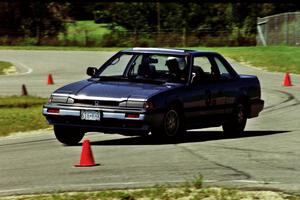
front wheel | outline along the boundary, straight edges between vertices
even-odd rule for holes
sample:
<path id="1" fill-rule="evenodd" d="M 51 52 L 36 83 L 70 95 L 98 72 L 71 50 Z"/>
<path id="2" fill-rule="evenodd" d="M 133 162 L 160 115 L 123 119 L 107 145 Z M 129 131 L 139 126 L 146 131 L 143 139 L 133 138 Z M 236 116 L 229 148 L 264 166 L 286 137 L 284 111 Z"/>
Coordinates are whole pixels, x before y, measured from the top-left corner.
<path id="1" fill-rule="evenodd" d="M 54 125 L 54 132 L 56 137 L 58 141 L 66 145 L 75 145 L 79 143 L 82 139 L 84 137 L 85 133 L 79 129 L 75 127 L 70 127 Z"/>
<path id="2" fill-rule="evenodd" d="M 243 132 L 246 125 L 247 119 L 247 115 L 246 110 L 243 104 L 238 104 L 234 109 L 232 115 L 229 120 L 222 125 L 224 133 L 229 136 L 236 136 L 242 133 Z"/>
<path id="3" fill-rule="evenodd" d="M 155 136 L 166 139 L 174 139 L 180 136 L 184 131 L 182 120 L 182 117 L 176 108 L 170 108 L 165 114 L 163 120 L 161 124 L 158 128 L 152 130 L 151 133 Z"/>

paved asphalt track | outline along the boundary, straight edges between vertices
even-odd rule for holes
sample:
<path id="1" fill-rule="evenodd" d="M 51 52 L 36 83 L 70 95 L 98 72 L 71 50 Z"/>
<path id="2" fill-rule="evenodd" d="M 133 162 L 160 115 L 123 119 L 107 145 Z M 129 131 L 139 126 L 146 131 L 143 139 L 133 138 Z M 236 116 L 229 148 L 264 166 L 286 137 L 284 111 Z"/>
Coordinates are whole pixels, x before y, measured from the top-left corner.
<path id="1" fill-rule="evenodd" d="M 161 143 L 137 137 L 128 137 L 117 135 L 107 135 L 89 132 L 86 136 L 91 142 L 95 160 L 100 166 L 89 168 L 77 168 L 72 166 L 79 162 L 81 145 L 69 147 L 61 145 L 54 137 L 52 130 L 35 131 L 31 134 L 26 133 L 18 134 L 0 139 L 0 195 L 5 195 L 44 192 L 93 190 L 107 188 L 122 188 L 148 186 L 159 184 L 176 184 L 191 180 L 197 175 L 202 174 L 206 185 L 214 185 L 250 188 L 265 188 L 300 193 L 300 125 L 299 121 L 300 101 L 300 76 L 292 75 L 293 87 L 281 87 L 283 74 L 266 72 L 252 68 L 246 67 L 231 60 L 238 73 L 256 74 L 261 81 L 263 98 L 266 102 L 265 108 L 259 117 L 248 121 L 246 131 L 242 137 L 229 139 L 224 137 L 220 128 L 215 128 L 190 131 L 186 137 L 175 144 Z M 0 76 L 0 95 L 21 94 L 21 84 L 26 84 L 29 94 L 48 97 L 52 91 L 60 86 L 73 81 L 86 78 L 85 71 L 87 66 L 99 66 L 114 53 L 95 52 L 67 51 L 2 51 L 0 53 L 0 60 L 7 60 L 13 62 L 21 74 L 8 76 Z M 56 85 L 50 86 L 46 85 L 48 73 L 52 73 Z"/>

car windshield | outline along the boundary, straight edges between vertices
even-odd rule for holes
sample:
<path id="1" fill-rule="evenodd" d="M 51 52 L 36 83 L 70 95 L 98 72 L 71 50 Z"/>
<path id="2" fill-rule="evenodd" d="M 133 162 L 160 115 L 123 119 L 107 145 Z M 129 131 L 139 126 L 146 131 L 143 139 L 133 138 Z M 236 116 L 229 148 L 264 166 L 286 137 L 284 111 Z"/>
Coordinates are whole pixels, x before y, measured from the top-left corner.
<path id="1" fill-rule="evenodd" d="M 100 72 L 97 76 L 102 80 L 108 80 L 115 79 L 132 81 L 149 82 L 163 82 L 186 83 L 188 78 L 187 56 L 170 55 L 150 54 L 137 54 L 119 53 L 108 63 L 100 68 Z"/>

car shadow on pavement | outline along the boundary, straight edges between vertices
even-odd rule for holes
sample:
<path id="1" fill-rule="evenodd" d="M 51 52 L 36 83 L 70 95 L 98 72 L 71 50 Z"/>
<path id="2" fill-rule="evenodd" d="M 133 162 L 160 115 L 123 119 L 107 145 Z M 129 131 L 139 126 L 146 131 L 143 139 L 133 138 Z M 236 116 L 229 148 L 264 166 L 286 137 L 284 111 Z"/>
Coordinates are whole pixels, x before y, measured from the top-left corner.
<path id="1" fill-rule="evenodd" d="M 255 137 L 265 136 L 270 135 L 286 133 L 292 131 L 273 131 L 269 130 L 271 131 L 245 131 L 242 135 L 234 137 L 229 137 L 225 135 L 224 135 L 222 131 L 190 131 L 184 136 L 178 139 L 170 141 L 154 138 L 150 136 L 145 136 L 141 137 L 137 136 L 125 138 L 100 141 L 95 141 L 91 142 L 91 145 L 107 146 L 120 145 L 158 145 L 173 144 L 190 143 L 203 142 L 217 140 L 236 139 L 240 138 Z"/>

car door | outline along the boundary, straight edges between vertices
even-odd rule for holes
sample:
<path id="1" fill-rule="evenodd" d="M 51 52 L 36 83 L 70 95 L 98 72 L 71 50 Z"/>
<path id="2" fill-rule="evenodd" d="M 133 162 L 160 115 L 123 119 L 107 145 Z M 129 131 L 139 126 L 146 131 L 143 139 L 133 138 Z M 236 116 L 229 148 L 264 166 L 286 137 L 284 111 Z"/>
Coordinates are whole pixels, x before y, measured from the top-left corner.
<path id="1" fill-rule="evenodd" d="M 225 99 L 223 97 L 223 88 L 215 78 L 216 72 L 217 72 L 215 68 L 216 66 L 212 59 L 209 55 L 202 55 L 200 56 L 194 56 L 192 64 L 192 81 L 187 92 L 189 97 L 187 105 L 188 109 L 187 116 L 190 121 L 197 121 L 197 123 L 213 123 L 219 120 L 219 116 L 224 115 L 224 108 L 221 106 L 225 103 Z"/>
<path id="2" fill-rule="evenodd" d="M 234 72 L 231 66 L 226 62 L 224 58 L 218 55 L 214 55 L 212 61 L 213 64 L 219 73 L 218 85 L 219 85 L 222 95 L 223 96 L 218 98 L 222 98 L 222 102 L 219 99 L 220 105 L 224 109 L 224 113 L 225 115 L 229 113 L 231 113 L 236 97 L 239 92 L 238 87 L 236 87 L 236 80 L 237 76 L 236 72 Z"/>

